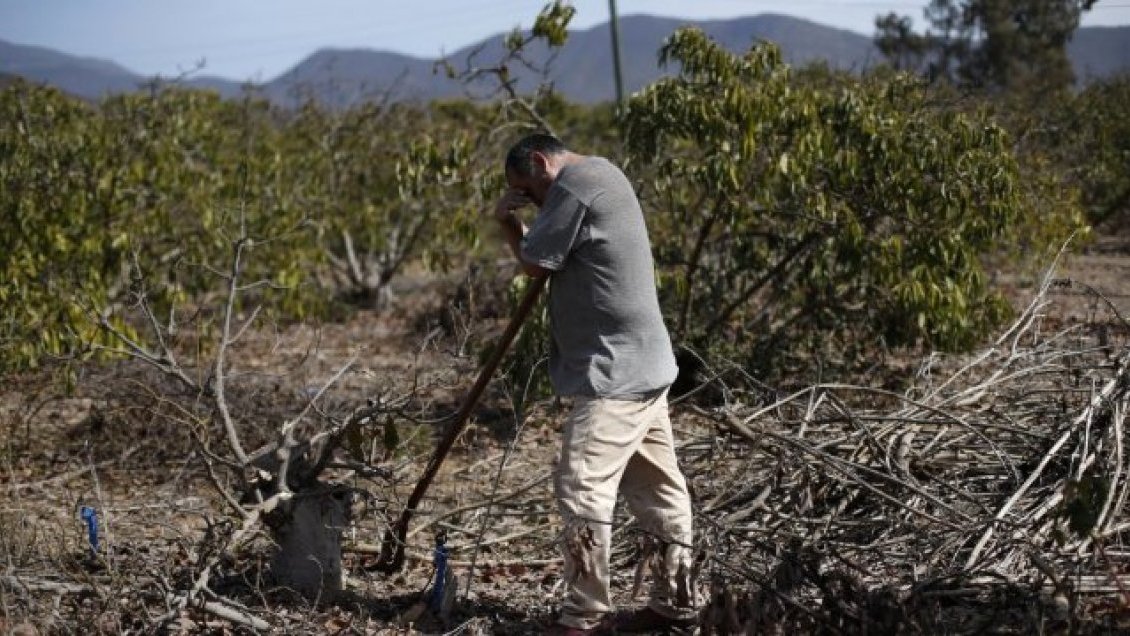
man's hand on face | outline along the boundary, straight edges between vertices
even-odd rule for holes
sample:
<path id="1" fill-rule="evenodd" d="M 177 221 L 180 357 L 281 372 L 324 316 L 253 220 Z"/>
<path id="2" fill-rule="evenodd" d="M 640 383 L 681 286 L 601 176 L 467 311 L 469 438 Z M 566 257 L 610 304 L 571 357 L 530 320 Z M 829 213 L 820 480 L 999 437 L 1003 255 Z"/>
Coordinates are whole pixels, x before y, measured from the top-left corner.
<path id="1" fill-rule="evenodd" d="M 503 195 L 496 204 L 494 211 L 496 219 L 500 221 L 505 221 L 511 217 L 514 210 L 530 205 L 533 201 L 522 190 L 515 188 L 509 188 Z"/>

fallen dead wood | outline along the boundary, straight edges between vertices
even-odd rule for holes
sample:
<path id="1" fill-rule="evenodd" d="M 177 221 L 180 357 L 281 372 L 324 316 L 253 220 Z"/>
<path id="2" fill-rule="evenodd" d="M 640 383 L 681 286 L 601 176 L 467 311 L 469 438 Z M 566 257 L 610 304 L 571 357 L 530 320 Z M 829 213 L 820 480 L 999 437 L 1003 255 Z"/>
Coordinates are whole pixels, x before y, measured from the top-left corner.
<path id="1" fill-rule="evenodd" d="M 137 451 L 138 447 L 134 446 L 127 449 L 121 453 L 119 457 L 99 462 L 78 468 L 43 479 L 32 482 L 10 484 L 9 488 L 16 491 L 41 488 L 48 486 L 56 487 L 83 476 L 90 474 L 92 470 L 100 470 L 119 462 L 124 462 Z"/>
<path id="2" fill-rule="evenodd" d="M 564 564 L 561 557 L 552 558 L 536 559 L 529 558 L 500 559 L 482 561 L 478 565 L 482 567 L 505 567 L 521 565 L 532 567 L 540 567 Z M 365 543 L 354 543 L 343 546 L 343 551 L 358 554 L 377 556 L 380 554 L 380 545 Z M 413 561 L 431 563 L 434 559 L 434 555 L 421 554 L 410 550 L 406 552 L 406 558 Z M 446 562 L 453 567 L 471 567 L 471 560 L 450 559 Z"/>
<path id="3" fill-rule="evenodd" d="M 1068 595 L 1127 594 L 1124 566 L 1102 550 L 1130 540 L 1130 487 L 1125 418 L 1130 409 L 1130 343 L 1110 337 L 1111 330 L 1084 322 L 1048 331 L 1043 319 L 1058 291 L 1070 283 L 1048 278 L 1028 310 L 988 349 L 961 359 L 930 355 L 904 393 L 844 384 L 813 385 L 758 408 L 736 403 L 698 413 L 715 422 L 722 438 L 710 451 L 682 456 L 689 472 L 700 476 L 697 496 L 706 503 L 695 519 L 702 535 L 703 574 L 714 593 L 707 614 L 728 615 L 730 627 L 713 629 L 831 629 L 841 631 L 931 629 L 930 595 L 972 596 L 969 607 L 995 599 L 1001 625 L 1016 627 L 1020 609 L 1047 602 L 1048 589 Z M 964 631 L 990 629 L 969 615 L 937 629 Z M 780 599 L 783 595 L 818 612 L 802 613 Z M 1027 600 L 1000 606 L 1001 594 Z M 1113 308 L 1100 317 L 1115 322 L 1123 320 Z"/>
<path id="4" fill-rule="evenodd" d="M 1062 586 L 1076 593 L 1083 594 L 1123 594 L 1130 589 L 1130 574 L 1096 574 L 1092 575 L 1081 575 L 1077 577 L 1069 577 Z M 1044 592 L 1055 592 L 1058 587 L 1051 583 L 1045 583 L 1042 587 Z"/>
<path id="5" fill-rule="evenodd" d="M 551 474 L 546 470 L 510 492 L 484 501 L 479 501 L 448 508 L 423 522 L 407 534 L 406 538 L 410 538 L 428 529 L 435 524 L 465 512 L 482 509 L 508 501 L 537 487 L 549 481 Z"/>
<path id="6" fill-rule="evenodd" d="M 172 594 L 166 594 L 164 600 L 178 609 L 188 607 L 199 610 L 211 615 L 255 630 L 264 631 L 270 629 L 270 623 L 242 609 L 220 601 L 198 600 L 190 604 L 183 603 L 179 596 Z M 0 577 L 0 584 L 14 591 L 35 592 L 48 592 L 56 594 L 97 594 L 94 585 L 42 579 L 28 579 L 6 575 Z M 134 585 L 146 585 L 144 578 L 130 582 Z M 149 590 L 137 590 L 151 596 Z"/>
<path id="7" fill-rule="evenodd" d="M 1084 410 L 1072 420 L 1068 427 L 1043 456 L 1025 481 L 1004 503 L 968 557 L 966 567 L 972 567 L 977 561 L 985 545 L 991 538 L 997 522 L 1003 520 L 1017 503 L 1027 492 L 1067 442 L 1077 435 L 1078 428 L 1086 424 L 1091 424 L 1097 415 L 1125 399 L 1130 385 L 1127 375 L 1130 371 L 1130 349 L 1119 360 L 1117 371 L 1091 399 Z M 1121 444 L 1121 435 L 1115 437 L 1115 443 Z M 1117 419 L 1116 427 L 1121 426 L 1121 418 Z M 1121 469 L 1116 463 L 1115 470 Z"/>

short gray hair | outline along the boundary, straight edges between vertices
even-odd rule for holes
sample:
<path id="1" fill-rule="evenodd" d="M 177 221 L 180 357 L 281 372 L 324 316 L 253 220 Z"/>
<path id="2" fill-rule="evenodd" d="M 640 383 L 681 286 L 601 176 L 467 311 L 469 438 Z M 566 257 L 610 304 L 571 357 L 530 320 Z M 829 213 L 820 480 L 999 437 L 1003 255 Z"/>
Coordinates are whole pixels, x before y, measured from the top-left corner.
<path id="1" fill-rule="evenodd" d="M 542 133 L 527 135 L 511 147 L 506 156 L 505 165 L 506 171 L 522 177 L 532 176 L 534 169 L 531 153 L 538 152 L 549 155 L 559 154 L 567 151 L 566 145 L 553 135 Z"/>

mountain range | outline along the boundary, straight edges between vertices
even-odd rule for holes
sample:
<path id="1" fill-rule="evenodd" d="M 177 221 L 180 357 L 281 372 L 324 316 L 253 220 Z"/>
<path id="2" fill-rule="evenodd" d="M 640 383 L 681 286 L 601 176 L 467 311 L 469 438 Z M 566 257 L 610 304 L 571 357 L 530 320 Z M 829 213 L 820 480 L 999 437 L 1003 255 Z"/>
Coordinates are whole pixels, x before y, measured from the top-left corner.
<path id="1" fill-rule="evenodd" d="M 215 90 L 230 98 L 246 90 L 258 91 L 278 104 L 291 105 L 312 98 L 337 107 L 376 97 L 423 101 L 476 93 L 476 87 L 450 79 L 436 61 L 373 49 L 326 49 L 320 49 L 277 77 L 255 87 L 220 77 L 195 75 L 175 80 L 189 86 Z M 882 61 L 870 37 L 783 15 L 767 14 L 724 20 L 692 21 L 644 15 L 625 16 L 620 19 L 622 60 L 625 91 L 632 92 L 661 76 L 657 53 L 664 39 L 681 25 L 697 26 L 729 50 L 742 51 L 761 39 L 778 43 L 787 62 L 796 66 L 821 61 L 834 68 L 859 70 Z M 591 103 L 614 98 L 609 26 L 604 23 L 588 29 L 571 31 L 567 44 L 554 54 L 538 43 L 525 52 L 530 65 L 512 64 L 508 67 L 519 91 L 532 90 L 543 78 L 553 82 L 555 88 L 570 100 Z M 154 80 L 109 61 L 75 56 L 48 49 L 0 41 L 0 76 L 19 76 L 56 87 L 84 98 L 95 99 L 110 93 L 137 90 Z M 1113 27 L 1086 27 L 1078 30 L 1068 48 L 1077 75 L 1085 80 L 1130 71 L 1130 26 Z M 457 70 L 498 65 L 504 54 L 504 33 L 452 52 L 446 59 Z"/>

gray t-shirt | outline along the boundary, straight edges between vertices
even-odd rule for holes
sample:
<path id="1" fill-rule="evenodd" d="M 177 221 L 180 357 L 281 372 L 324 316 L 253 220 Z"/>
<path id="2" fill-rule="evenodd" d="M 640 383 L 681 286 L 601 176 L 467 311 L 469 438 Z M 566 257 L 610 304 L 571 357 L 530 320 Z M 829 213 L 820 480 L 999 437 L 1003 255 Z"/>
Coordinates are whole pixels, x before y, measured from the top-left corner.
<path id="1" fill-rule="evenodd" d="M 642 211 L 629 181 L 617 167 L 601 157 L 588 157 L 562 168 L 522 243 L 522 259 L 552 271 L 549 298 L 551 333 L 550 376 L 557 394 L 633 399 L 644 396 L 671 385 L 678 371 L 658 303 L 650 245 Z"/>

